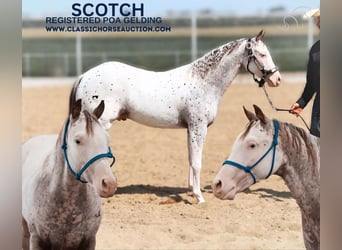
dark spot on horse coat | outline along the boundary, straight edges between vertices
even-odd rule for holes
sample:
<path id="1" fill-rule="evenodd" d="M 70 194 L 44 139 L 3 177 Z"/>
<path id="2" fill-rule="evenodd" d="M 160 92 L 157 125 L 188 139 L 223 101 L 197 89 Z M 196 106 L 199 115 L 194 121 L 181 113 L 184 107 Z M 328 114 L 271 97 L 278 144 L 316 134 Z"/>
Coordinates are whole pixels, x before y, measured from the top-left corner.
<path id="1" fill-rule="evenodd" d="M 179 119 L 179 126 L 184 128 L 188 128 L 188 123 L 187 119 L 189 115 L 188 116 L 188 111 L 187 111 L 183 110 L 185 111 L 180 112 Z"/>
<path id="2" fill-rule="evenodd" d="M 212 121 L 208 123 L 207 127 L 211 126 L 213 124 L 214 120 L 212 120 Z"/>
<path id="3" fill-rule="evenodd" d="M 122 120 L 126 120 L 128 118 L 129 114 L 127 110 L 125 109 L 121 109 L 119 112 L 117 120 L 120 120 L 118 121 Z"/>

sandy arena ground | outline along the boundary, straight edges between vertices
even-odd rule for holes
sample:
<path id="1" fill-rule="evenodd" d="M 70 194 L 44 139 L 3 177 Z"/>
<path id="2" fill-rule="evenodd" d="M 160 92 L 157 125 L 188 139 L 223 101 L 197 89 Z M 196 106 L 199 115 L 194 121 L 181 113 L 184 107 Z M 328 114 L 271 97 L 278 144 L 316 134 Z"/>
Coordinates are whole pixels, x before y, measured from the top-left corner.
<path id="1" fill-rule="evenodd" d="M 113 170 L 118 180 L 119 187 L 115 195 L 111 198 L 103 200 L 103 219 L 97 237 L 97 249 L 304 249 L 299 208 L 282 180 L 275 176 L 254 185 L 248 191 L 238 194 L 234 201 L 220 201 L 212 195 L 211 184 L 214 177 L 229 154 L 234 140 L 247 122 L 242 109 L 242 104 L 252 111 L 253 102 L 261 107 L 268 116 L 293 123 L 301 127 L 305 127 L 300 119 L 285 112 L 277 112 L 271 109 L 262 90 L 249 79 L 250 84 L 234 84 L 229 87 L 221 102 L 216 120 L 209 129 L 203 153 L 203 166 L 201 176 L 201 185 L 206 204 L 197 204 L 187 187 L 188 167 L 186 129 L 159 129 L 147 127 L 131 121 L 115 122 L 110 130 L 111 146 L 117 160 Z M 70 86 L 53 87 L 24 87 L 22 91 L 22 140 L 24 141 L 35 135 L 59 132 L 66 118 Z M 268 89 L 275 105 L 279 107 L 288 108 L 299 96 L 303 88 L 303 82 L 290 83 L 283 74 L 283 83 L 279 88 Z M 311 104 L 303 111 L 304 118 L 309 124 Z"/>

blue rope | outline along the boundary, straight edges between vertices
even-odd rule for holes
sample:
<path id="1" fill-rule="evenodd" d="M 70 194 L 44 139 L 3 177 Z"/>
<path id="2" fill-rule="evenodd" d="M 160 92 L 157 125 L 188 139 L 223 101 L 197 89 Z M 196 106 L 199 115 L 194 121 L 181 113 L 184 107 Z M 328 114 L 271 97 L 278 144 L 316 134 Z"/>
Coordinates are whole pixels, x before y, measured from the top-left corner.
<path id="1" fill-rule="evenodd" d="M 64 131 L 63 142 L 62 146 L 60 147 L 63 149 L 64 157 L 66 161 L 68 168 L 73 176 L 79 181 L 83 183 L 87 183 L 88 182 L 83 180 L 82 181 L 81 176 L 86 169 L 93 163 L 97 160 L 101 158 L 111 158 L 112 160 L 110 167 L 115 163 L 115 158 L 111 151 L 110 147 L 108 147 L 108 152 L 97 155 L 90 159 L 81 169 L 77 174 L 72 168 L 69 161 L 67 154 L 67 147 L 66 136 L 70 121 L 70 119 L 68 119 L 65 125 Z"/>
<path id="2" fill-rule="evenodd" d="M 273 149 L 272 164 L 270 170 L 267 176 L 266 177 L 267 180 L 271 174 L 272 174 L 274 166 L 275 159 L 276 147 L 278 144 L 279 125 L 278 121 L 274 120 L 273 119 L 273 123 L 275 131 L 275 132 L 273 140 L 273 147 L 274 151 Z"/>
<path id="3" fill-rule="evenodd" d="M 81 169 L 78 173 L 79 177 L 80 179 L 80 177 L 83 173 L 92 163 L 101 158 L 112 158 L 113 160 L 110 166 L 112 166 L 114 164 L 115 160 L 115 158 L 111 152 L 110 147 L 108 147 L 108 152 L 106 153 L 100 154 L 95 156 L 88 161 Z"/>
<path id="4" fill-rule="evenodd" d="M 256 179 L 255 176 L 252 171 L 252 167 L 246 166 L 244 166 L 236 162 L 228 160 L 227 160 L 225 161 L 224 161 L 222 165 L 231 165 L 235 167 L 245 171 L 246 172 L 250 174 L 253 179 L 253 182 L 256 183 Z"/>
<path id="5" fill-rule="evenodd" d="M 256 182 L 256 178 L 253 172 L 252 173 L 252 169 L 256 166 L 267 156 L 269 152 L 273 149 L 272 162 L 270 170 L 266 178 L 267 180 L 272 173 L 274 166 L 275 159 L 276 147 L 278 145 L 279 125 L 278 121 L 277 120 L 273 120 L 274 130 L 275 128 L 275 133 L 273 137 L 273 141 L 271 145 L 267 151 L 253 164 L 250 166 L 244 166 L 236 162 L 228 160 L 224 161 L 222 165 L 230 165 L 240 169 L 250 174 L 253 179 L 253 184 L 257 183 Z"/>

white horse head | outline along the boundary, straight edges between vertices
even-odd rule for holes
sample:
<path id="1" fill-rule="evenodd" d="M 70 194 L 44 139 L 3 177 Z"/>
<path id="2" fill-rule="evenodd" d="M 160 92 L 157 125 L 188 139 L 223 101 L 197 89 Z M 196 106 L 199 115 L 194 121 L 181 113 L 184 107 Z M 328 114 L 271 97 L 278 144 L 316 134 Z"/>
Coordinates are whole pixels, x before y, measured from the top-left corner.
<path id="1" fill-rule="evenodd" d="M 278 142 L 278 122 L 267 118 L 258 106 L 254 105 L 255 114 L 249 111 L 244 108 L 245 113 L 250 122 L 249 122 L 247 126 L 238 136 L 233 145 L 232 151 L 228 159 L 223 164 L 221 169 L 214 179 L 212 187 L 214 195 L 218 198 L 223 199 L 234 199 L 236 193 L 243 191 L 250 186 L 259 180 L 267 178 L 278 170 L 281 164 L 283 154 L 277 146 Z"/>
<path id="2" fill-rule="evenodd" d="M 275 87 L 279 85 L 281 80 L 281 76 L 278 69 L 275 65 L 271 56 L 266 46 L 262 40 L 265 34 L 262 29 L 257 36 L 253 38 L 247 40 L 246 44 L 247 56 L 244 60 L 243 64 L 246 70 L 250 72 L 253 76 L 255 81 L 262 85 L 266 81 L 270 87 Z M 255 77 L 256 76 L 261 79 L 259 80 Z"/>
<path id="3" fill-rule="evenodd" d="M 70 104 L 70 115 L 64 129 L 63 138 L 63 148 L 65 159 L 71 174 L 77 179 L 82 182 L 86 182 L 94 186 L 97 193 L 104 198 L 112 196 L 116 190 L 117 186 L 116 179 L 112 173 L 111 166 L 114 162 L 115 159 L 111 152 L 109 145 L 109 138 L 107 133 L 99 123 L 98 119 L 104 111 L 104 102 L 102 101 L 91 115 L 87 110 L 81 111 L 82 108 L 81 99 L 77 101 Z M 110 164 L 107 158 L 111 158 L 113 162 Z"/>

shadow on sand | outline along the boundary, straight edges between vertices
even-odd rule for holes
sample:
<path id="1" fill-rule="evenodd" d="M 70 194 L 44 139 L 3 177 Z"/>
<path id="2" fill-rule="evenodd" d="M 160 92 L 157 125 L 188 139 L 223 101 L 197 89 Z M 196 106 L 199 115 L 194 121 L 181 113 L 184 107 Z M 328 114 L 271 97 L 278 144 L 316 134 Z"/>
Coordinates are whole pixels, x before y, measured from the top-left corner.
<path id="1" fill-rule="evenodd" d="M 173 203 L 182 202 L 186 204 L 190 204 L 194 203 L 188 200 L 183 197 L 182 198 L 182 194 L 187 194 L 188 196 L 192 196 L 192 192 L 189 188 L 173 187 L 147 185 L 140 184 L 136 185 L 131 185 L 122 187 L 118 187 L 117 192 L 116 190 L 116 195 L 125 194 L 154 194 L 159 197 L 169 198 L 170 202 L 165 203 Z M 267 198 L 282 202 L 285 199 L 293 199 L 291 192 L 287 191 L 278 191 L 266 188 L 260 188 L 253 190 L 248 188 L 243 193 L 250 194 L 255 194 L 262 198 Z M 212 193 L 211 185 L 206 185 L 202 190 L 202 192 Z"/>
<path id="2" fill-rule="evenodd" d="M 245 191 L 244 192 L 246 193 L 250 193 L 259 195 L 260 198 L 268 198 L 273 199 L 276 201 L 284 201 L 284 199 L 293 199 L 291 192 L 287 191 L 278 191 L 266 188 L 259 188 L 254 190 L 250 190 L 249 188 Z"/>
<path id="3" fill-rule="evenodd" d="M 122 187 L 118 187 L 118 188 L 115 195 L 126 194 L 154 194 L 159 197 L 162 197 L 169 198 L 169 201 L 165 201 L 165 204 L 170 203 L 182 202 L 186 204 L 191 204 L 193 203 L 181 196 L 182 194 L 186 194 L 191 195 L 191 192 L 189 188 L 172 187 L 162 186 L 144 185 L 141 184 L 137 185 L 131 185 Z"/>

